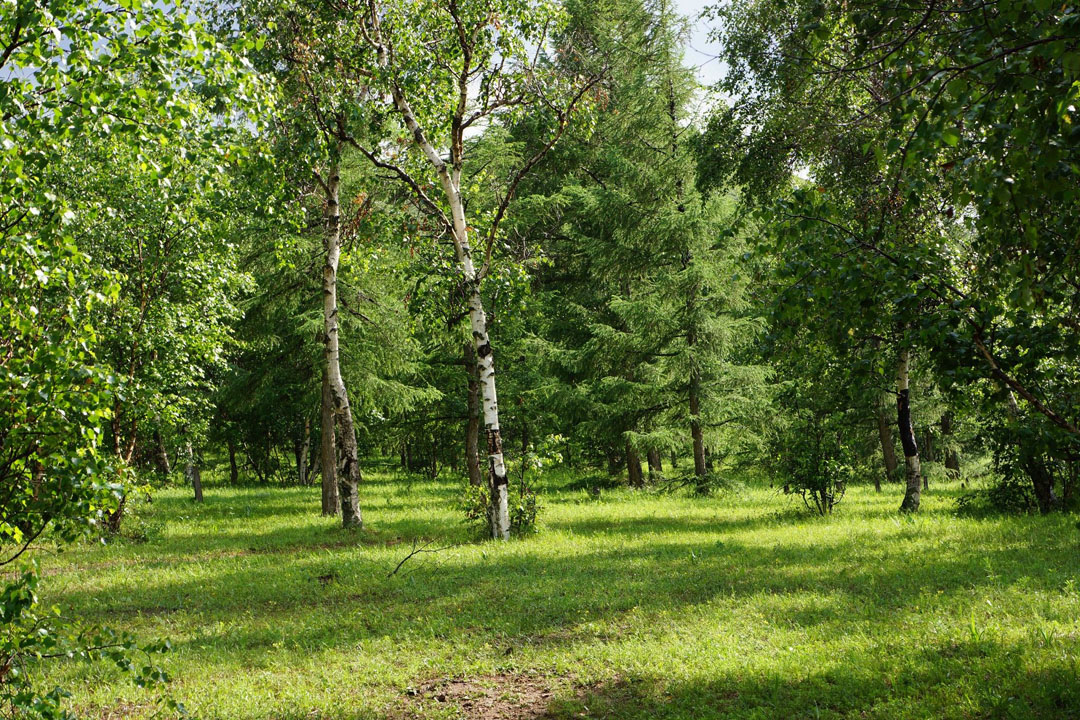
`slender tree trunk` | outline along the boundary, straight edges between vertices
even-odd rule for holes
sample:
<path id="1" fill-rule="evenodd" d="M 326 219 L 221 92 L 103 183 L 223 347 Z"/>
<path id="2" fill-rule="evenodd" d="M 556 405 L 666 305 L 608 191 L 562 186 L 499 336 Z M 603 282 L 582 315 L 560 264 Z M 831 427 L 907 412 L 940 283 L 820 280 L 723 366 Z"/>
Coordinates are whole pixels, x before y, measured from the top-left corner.
<path id="1" fill-rule="evenodd" d="M 481 413 L 487 442 L 490 500 L 489 517 L 492 538 L 509 540 L 508 480 L 503 453 L 496 387 L 494 356 L 480 290 L 480 277 L 475 266 L 465 216 L 461 188 L 464 146 L 464 115 L 467 109 L 468 82 L 462 82 L 458 89 L 461 94 L 450 137 L 450 164 L 446 162 L 440 153 L 428 139 L 399 87 L 390 88 L 393 101 L 412 137 L 436 172 L 450 212 L 450 229 L 468 298 L 468 311 L 473 343 L 476 352 L 481 393 Z M 378 62 L 381 67 L 389 67 L 390 56 L 386 46 L 378 43 Z"/>
<path id="2" fill-rule="evenodd" d="M 327 374 L 324 370 L 322 386 L 321 409 L 320 463 L 322 470 L 321 484 L 322 488 L 322 515 L 333 516 L 338 514 L 340 510 L 337 480 L 337 463 L 336 442 L 334 426 L 333 402 Z"/>
<path id="3" fill-rule="evenodd" d="M 663 473 L 662 461 L 659 451 L 655 449 L 650 449 L 647 453 L 647 458 L 649 470 L 649 479 L 650 483 L 657 482 L 662 479 Z"/>
<path id="4" fill-rule="evenodd" d="M 195 501 L 200 503 L 203 502 L 203 492 L 201 482 L 201 470 L 196 461 L 191 441 L 187 440 L 185 445 L 186 461 L 185 472 L 188 481 L 193 488 Z"/>
<path id="5" fill-rule="evenodd" d="M 297 463 L 298 481 L 301 486 L 305 486 L 309 484 L 309 470 L 308 466 L 309 462 L 310 446 L 310 419 L 305 418 L 304 423 L 303 436 L 297 454 Z"/>
<path id="6" fill-rule="evenodd" d="M 483 479 L 479 455 L 480 399 L 480 386 L 475 349 L 471 343 L 464 343 L 464 362 L 468 378 L 467 414 L 465 446 L 466 450 L 466 462 L 470 485 L 478 487 L 482 485 Z"/>
<path id="7" fill-rule="evenodd" d="M 628 480 L 631 487 L 640 488 L 644 486 L 644 476 L 642 470 L 640 458 L 637 452 L 632 447 L 627 441 L 625 448 L 627 467 Z"/>
<path id="8" fill-rule="evenodd" d="M 707 472 L 703 434 L 700 418 L 699 395 L 699 381 L 696 371 L 691 371 L 689 394 L 689 400 L 691 432 L 693 448 L 694 466 L 694 471 L 699 480 L 704 478 Z"/>
<path id="9" fill-rule="evenodd" d="M 1059 507 L 1059 501 L 1054 491 L 1054 476 L 1042 459 L 1036 455 L 1021 442 L 1018 446 L 1018 453 L 1021 464 L 1032 483 L 1039 509 L 1042 514 L 1047 514 Z M 1015 395 L 1011 389 L 1006 389 L 1010 417 L 1016 422 L 1021 422 L 1020 410 Z"/>
<path id="10" fill-rule="evenodd" d="M 1025 450 L 1021 448 L 1021 457 L 1026 471 L 1032 481 L 1040 513 L 1047 514 L 1059 507 L 1059 502 L 1054 489 L 1055 478 L 1046 465 L 1041 459 L 1033 457 Z"/>
<path id="11" fill-rule="evenodd" d="M 915 438 L 910 409 L 909 365 L 910 361 L 910 351 L 905 349 L 900 352 L 897 374 L 897 393 L 898 430 L 905 458 L 906 492 L 900 510 L 907 512 L 918 512 L 921 496 L 921 469 L 918 448 Z"/>
<path id="12" fill-rule="evenodd" d="M 490 530 L 492 538 L 508 540 L 510 531 L 507 473 L 503 453 L 496 385 L 494 355 L 488 331 L 488 324 L 480 290 L 480 279 L 474 264 L 460 191 L 460 167 L 453 168 L 453 176 L 436 154 L 429 153 L 436 165 L 451 212 L 454 245 L 468 293 L 468 312 L 474 348 L 477 360 L 477 376 L 480 387 L 481 415 L 487 441 L 488 457 L 488 479 L 491 505 L 489 509 Z"/>
<path id="13" fill-rule="evenodd" d="M 510 525 L 508 499 L 508 481 L 502 447 L 502 441 L 496 390 L 494 357 L 487 329 L 487 320 L 484 312 L 477 279 L 467 252 L 464 248 L 459 250 L 459 255 L 468 260 L 462 262 L 467 266 L 466 277 L 471 276 L 470 316 L 475 348 L 478 359 L 478 371 L 481 387 L 482 415 L 487 439 L 489 487 L 491 500 L 490 517 L 491 534 L 494 539 L 509 540 Z"/>
<path id="14" fill-rule="evenodd" d="M 433 481 L 438 478 L 438 449 L 437 440 L 433 435 L 432 437 L 430 459 L 430 476 Z"/>
<path id="15" fill-rule="evenodd" d="M 946 411 L 941 418 L 941 433 L 944 446 L 945 457 L 944 462 L 947 474 L 949 478 L 955 480 L 960 477 L 959 451 L 955 448 L 953 437 L 953 419 L 951 411 Z"/>
<path id="16" fill-rule="evenodd" d="M 236 447 L 234 441 L 230 438 L 226 440 L 230 471 L 230 484 L 234 486 L 238 483 L 238 465 L 236 455 Z"/>
<path id="17" fill-rule="evenodd" d="M 166 447 L 160 430 L 155 429 L 153 433 L 154 451 L 154 461 L 157 471 L 162 475 L 167 477 L 170 472 L 170 464 Z"/>
<path id="18" fill-rule="evenodd" d="M 340 177 L 336 158 L 330 166 L 323 184 L 326 197 L 326 209 L 325 262 L 323 272 L 325 366 L 332 406 L 337 449 L 342 462 L 338 479 L 338 490 L 343 527 L 362 527 L 358 495 L 361 478 L 355 429 L 347 392 L 340 368 L 339 331 L 337 296 L 337 274 L 340 255 L 340 210 L 339 195 Z"/>
<path id="19" fill-rule="evenodd" d="M 678 468 L 678 459 L 676 451 L 672 450 L 670 457 L 672 468 Z"/>
<path id="20" fill-rule="evenodd" d="M 884 396 L 880 396 L 876 408 L 876 416 L 879 436 L 884 462 L 886 479 L 891 481 L 897 477 L 898 462 L 896 457 L 895 446 L 891 430 L 891 424 L 886 413 Z M 875 474 L 874 479 L 876 492 L 882 492 L 881 480 L 879 475 Z"/>

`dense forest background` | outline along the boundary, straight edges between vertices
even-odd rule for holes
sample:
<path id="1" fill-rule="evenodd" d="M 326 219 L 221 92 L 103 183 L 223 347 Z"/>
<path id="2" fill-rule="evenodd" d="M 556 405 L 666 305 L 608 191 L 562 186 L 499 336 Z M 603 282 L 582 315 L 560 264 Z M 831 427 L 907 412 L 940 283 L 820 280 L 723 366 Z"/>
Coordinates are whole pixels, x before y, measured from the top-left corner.
<path id="1" fill-rule="evenodd" d="M 939 484 L 962 484 L 955 513 L 1060 513 L 1077 507 L 1080 470 L 1080 9 L 1068 2 L 996 0 L 886 4 L 864 0 L 730 0 L 688 19 L 668 0 L 371 0 L 240 0 L 232 4 L 13 0 L 0 5 L 0 548 L 0 567 L 21 568 L 41 544 L 138 535 L 147 500 L 163 487 L 186 486 L 196 501 L 225 487 L 319 487 L 310 508 L 361 528 L 368 505 L 362 468 L 390 457 L 403 478 L 454 481 L 453 510 L 485 536 L 504 540 L 543 525 L 542 476 L 558 466 L 594 496 L 616 486 L 709 499 L 748 486 L 781 488 L 812 513 L 829 516 L 851 488 L 872 487 L 908 514 Z M 155 665 L 129 661 L 130 653 L 164 649 L 98 628 L 65 625 L 37 602 L 38 574 L 30 564 L 6 577 L 0 601 L 0 711 L 14 717 L 61 717 L 62 698 L 19 669 L 54 656 L 111 657 L 147 685 L 165 679 Z M 703 87 L 685 58 L 691 23 L 707 28 L 720 53 L 718 83 Z"/>

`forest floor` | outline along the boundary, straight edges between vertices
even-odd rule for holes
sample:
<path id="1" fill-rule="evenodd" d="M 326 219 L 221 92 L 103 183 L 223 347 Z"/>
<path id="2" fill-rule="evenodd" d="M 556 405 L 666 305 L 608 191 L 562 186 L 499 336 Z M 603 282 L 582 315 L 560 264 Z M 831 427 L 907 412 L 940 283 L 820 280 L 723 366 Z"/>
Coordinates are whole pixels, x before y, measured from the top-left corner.
<path id="1" fill-rule="evenodd" d="M 370 469 L 361 493 L 366 529 L 348 533 L 318 514 L 319 488 L 232 489 L 210 486 L 200 507 L 180 488 L 161 491 L 130 527 L 148 539 L 78 547 L 42 558 L 45 600 L 143 639 L 170 638 L 174 649 L 160 660 L 174 678 L 170 691 L 199 719 L 482 718 L 1075 718 L 1080 717 L 1080 534 L 1076 516 L 963 518 L 952 513 L 958 487 L 934 487 L 917 517 L 899 517 L 900 487 L 852 487 L 832 518 L 800 513 L 801 501 L 763 486 L 701 499 L 649 491 L 605 490 L 597 497 L 559 474 L 544 482 L 541 532 L 505 543 L 478 542 L 460 519 L 458 481 L 408 482 L 382 466 Z M 60 672 L 79 710 L 98 719 L 151 715 L 153 695 L 133 687 L 112 667 L 69 665 Z M 417 554 L 391 573 L 415 547 L 438 551 Z"/>

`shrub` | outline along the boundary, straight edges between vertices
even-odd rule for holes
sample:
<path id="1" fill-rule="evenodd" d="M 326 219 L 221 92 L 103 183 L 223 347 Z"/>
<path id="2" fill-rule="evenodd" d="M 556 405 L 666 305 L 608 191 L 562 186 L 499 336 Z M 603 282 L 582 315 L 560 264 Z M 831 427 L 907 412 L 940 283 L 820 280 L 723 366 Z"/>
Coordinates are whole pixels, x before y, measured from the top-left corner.
<path id="1" fill-rule="evenodd" d="M 117 665 L 139 687 L 157 687 L 169 682 L 168 676 L 152 662 L 152 656 L 169 651 L 168 642 L 139 646 L 131 636 L 119 634 L 99 626 L 80 627 L 63 617 L 54 609 L 44 609 L 39 605 L 36 592 L 38 581 L 36 565 L 32 565 L 16 579 L 0 589 L 0 716 L 30 720 L 63 720 L 74 717 L 61 706 L 68 693 L 59 687 L 46 688 L 41 686 L 37 676 L 43 664 L 67 659 L 87 662 L 104 661 Z M 175 715 L 187 716 L 183 706 L 169 697 L 163 696 L 157 699 L 161 707 Z M 143 656 L 137 663 L 135 656 Z"/>

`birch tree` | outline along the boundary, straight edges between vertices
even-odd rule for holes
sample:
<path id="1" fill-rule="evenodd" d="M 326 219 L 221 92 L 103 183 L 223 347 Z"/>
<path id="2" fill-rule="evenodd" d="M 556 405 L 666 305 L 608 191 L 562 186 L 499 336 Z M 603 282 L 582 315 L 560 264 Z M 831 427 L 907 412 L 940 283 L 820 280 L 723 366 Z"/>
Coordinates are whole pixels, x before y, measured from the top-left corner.
<path id="1" fill-rule="evenodd" d="M 226 11 L 220 25 L 265 33 L 271 41 L 259 43 L 258 63 L 265 70 L 276 75 L 288 108 L 278 119 L 278 141 L 295 154 L 293 161 L 320 195 L 322 210 L 323 253 L 322 282 L 322 327 L 325 388 L 322 394 L 323 439 L 321 463 L 324 471 L 323 512 L 333 511 L 334 492 L 324 485 L 331 473 L 337 478 L 337 502 L 345 528 L 363 526 L 358 494 L 361 475 L 355 425 L 348 391 L 341 369 L 338 276 L 342 247 L 341 164 L 345 142 L 359 136 L 363 118 L 357 109 L 364 94 L 352 70 L 357 60 L 354 44 L 349 41 L 349 18 L 333 3 L 253 0 Z M 334 443 L 333 459 L 327 440 L 331 432 Z"/>
<path id="2" fill-rule="evenodd" d="M 370 54 L 357 70 L 370 103 L 378 105 L 387 118 L 386 128 L 398 128 L 397 142 L 377 142 L 353 134 L 345 138 L 380 170 L 405 185 L 452 243 L 466 299 L 469 327 L 476 358 L 482 421 L 487 441 L 491 536 L 507 540 L 510 531 L 506 465 L 503 452 L 495 374 L 495 357 L 481 290 L 499 240 L 499 228 L 521 179 L 546 155 L 563 134 L 576 107 L 582 102 L 599 78 L 564 78 L 554 71 L 546 56 L 562 18 L 552 3 L 498 3 L 487 0 L 441 0 L 430 4 L 371 0 L 365 3 L 342 2 L 340 9 L 351 14 Z M 467 136 L 511 114 L 539 113 L 548 119 L 549 135 L 507 176 L 491 213 L 467 217 L 467 198 L 472 189 L 462 186 L 466 168 Z M 564 54 L 574 52 L 569 42 L 553 50 Z M 433 184 L 439 195 L 428 194 Z"/>

